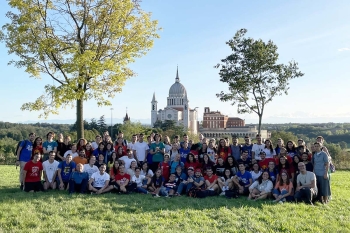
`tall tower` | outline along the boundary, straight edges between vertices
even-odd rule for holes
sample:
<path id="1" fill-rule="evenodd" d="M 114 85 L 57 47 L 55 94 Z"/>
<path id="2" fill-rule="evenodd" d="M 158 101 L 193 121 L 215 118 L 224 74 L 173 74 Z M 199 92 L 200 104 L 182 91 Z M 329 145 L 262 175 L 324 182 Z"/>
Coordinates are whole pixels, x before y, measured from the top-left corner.
<path id="1" fill-rule="evenodd" d="M 157 120 L 157 102 L 155 97 L 155 93 L 154 92 L 151 104 L 151 124 L 153 128 L 154 124 Z"/>
<path id="2" fill-rule="evenodd" d="M 183 123 L 185 130 L 190 130 L 189 127 L 190 126 L 189 121 L 189 107 L 188 102 L 189 102 L 187 97 L 187 93 L 186 93 L 184 98 L 183 113 Z"/>

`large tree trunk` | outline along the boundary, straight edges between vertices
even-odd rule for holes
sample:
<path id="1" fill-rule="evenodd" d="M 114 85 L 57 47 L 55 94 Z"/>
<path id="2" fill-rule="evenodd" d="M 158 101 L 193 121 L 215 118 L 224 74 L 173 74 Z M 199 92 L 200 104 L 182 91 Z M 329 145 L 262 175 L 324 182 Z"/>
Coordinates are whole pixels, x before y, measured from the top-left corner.
<path id="1" fill-rule="evenodd" d="M 76 121 L 77 127 L 77 139 L 84 138 L 84 131 L 83 114 L 83 100 L 77 100 L 76 109 L 77 107 L 76 111 L 77 117 Z"/>
<path id="2" fill-rule="evenodd" d="M 260 114 L 259 117 L 259 121 L 258 130 L 258 134 L 261 134 L 261 128 L 262 118 L 262 114 Z"/>

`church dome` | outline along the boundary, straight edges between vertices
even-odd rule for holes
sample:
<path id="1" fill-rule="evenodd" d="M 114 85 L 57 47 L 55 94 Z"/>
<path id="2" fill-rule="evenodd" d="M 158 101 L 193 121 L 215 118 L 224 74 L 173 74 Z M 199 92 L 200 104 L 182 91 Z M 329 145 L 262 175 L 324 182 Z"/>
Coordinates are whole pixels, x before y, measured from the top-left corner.
<path id="1" fill-rule="evenodd" d="M 169 92 L 169 97 L 185 97 L 187 95 L 185 87 L 179 82 L 176 82 L 170 87 Z"/>
<path id="2" fill-rule="evenodd" d="M 177 72 L 175 82 L 170 88 L 169 91 L 169 97 L 180 97 L 182 98 L 187 96 L 187 93 L 185 88 L 180 82 L 180 81 L 178 73 L 178 69 Z"/>

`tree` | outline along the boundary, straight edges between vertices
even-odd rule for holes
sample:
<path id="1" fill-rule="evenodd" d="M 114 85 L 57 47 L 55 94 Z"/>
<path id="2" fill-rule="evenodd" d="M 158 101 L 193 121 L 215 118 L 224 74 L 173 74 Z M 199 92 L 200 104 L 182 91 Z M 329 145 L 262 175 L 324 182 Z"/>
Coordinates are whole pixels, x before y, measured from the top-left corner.
<path id="1" fill-rule="evenodd" d="M 340 148 L 343 150 L 347 149 L 347 143 L 344 141 L 340 141 L 339 144 Z"/>
<path id="2" fill-rule="evenodd" d="M 31 77 L 40 78 L 40 73 L 53 79 L 55 84 L 46 84 L 45 93 L 32 102 L 23 104 L 21 110 L 42 111 L 39 117 L 47 117 L 50 113 L 58 114 L 58 109 L 76 105 L 76 111 L 78 138 L 84 137 L 83 116 L 83 104 L 86 100 L 95 99 L 98 106 L 110 105 L 108 98 L 113 98 L 116 92 L 120 92 L 126 80 L 136 74 L 127 66 L 137 58 L 146 54 L 153 45 L 153 40 L 158 37 L 158 22 L 151 19 L 151 14 L 140 9 L 140 0 L 35 0 L 31 1 L 9 0 L 9 5 L 15 10 L 6 14 L 11 22 L 4 25 L 0 37 L 1 41 L 5 42 L 9 53 L 17 55 L 20 59 L 8 62 L 19 68 L 24 68 Z"/>
<path id="3" fill-rule="evenodd" d="M 247 31 L 246 29 L 240 29 L 232 39 L 225 43 L 231 47 L 233 53 L 221 60 L 222 64 L 217 64 L 215 67 L 220 69 L 219 73 L 221 82 L 227 83 L 229 87 L 229 93 L 222 92 L 216 95 L 222 102 L 232 101 L 232 105 L 237 104 L 237 112 L 240 114 L 255 112 L 259 117 L 259 124 L 258 131 L 261 132 L 261 124 L 265 106 L 277 95 L 287 94 L 289 81 L 294 78 L 302 77 L 303 73 L 299 72 L 296 61 L 289 62 L 288 65 L 281 64 L 277 64 L 278 57 L 277 46 L 270 40 L 266 43 L 260 39 L 256 40 L 244 37 Z"/>
<path id="4" fill-rule="evenodd" d="M 98 129 L 101 134 L 103 134 L 107 129 L 107 124 L 105 122 L 105 118 L 103 114 L 97 122 Z"/>

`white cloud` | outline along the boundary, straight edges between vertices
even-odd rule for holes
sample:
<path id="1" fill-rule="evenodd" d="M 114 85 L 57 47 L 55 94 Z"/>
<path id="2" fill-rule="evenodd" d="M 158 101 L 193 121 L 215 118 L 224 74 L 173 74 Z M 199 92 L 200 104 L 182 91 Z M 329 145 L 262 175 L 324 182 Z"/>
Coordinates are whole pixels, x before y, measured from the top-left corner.
<path id="1" fill-rule="evenodd" d="M 346 47 L 338 49 L 339 52 L 350 51 L 350 48 L 347 48 Z"/>

